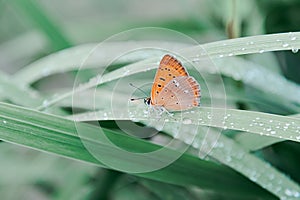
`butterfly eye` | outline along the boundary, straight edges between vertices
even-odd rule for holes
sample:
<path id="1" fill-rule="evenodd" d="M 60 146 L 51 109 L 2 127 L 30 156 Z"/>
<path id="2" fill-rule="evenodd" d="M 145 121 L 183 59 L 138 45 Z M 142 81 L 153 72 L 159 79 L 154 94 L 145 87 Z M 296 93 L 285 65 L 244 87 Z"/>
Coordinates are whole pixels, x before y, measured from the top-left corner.
<path id="1" fill-rule="evenodd" d="M 146 105 L 150 105 L 151 99 L 152 98 L 146 98 L 145 97 L 144 102 Z"/>

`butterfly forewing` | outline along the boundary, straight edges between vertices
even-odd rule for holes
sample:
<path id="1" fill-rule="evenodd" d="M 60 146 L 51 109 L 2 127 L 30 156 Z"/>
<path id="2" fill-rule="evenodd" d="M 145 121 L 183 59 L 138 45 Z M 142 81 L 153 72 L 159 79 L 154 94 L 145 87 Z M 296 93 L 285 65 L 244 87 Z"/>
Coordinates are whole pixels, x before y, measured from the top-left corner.
<path id="1" fill-rule="evenodd" d="M 192 77 L 188 76 L 181 76 L 175 78 L 168 83 L 158 95 L 156 101 L 156 105 L 154 106 L 161 106 L 167 109 L 167 110 L 176 111 L 189 109 L 196 106 L 199 106 L 200 102 L 200 87 L 196 80 Z"/>
<path id="2" fill-rule="evenodd" d="M 166 85 L 173 79 L 180 76 L 188 76 L 188 74 L 186 70 L 179 61 L 175 58 L 169 55 L 165 55 L 162 59 L 161 61 L 158 69 L 155 76 L 153 85 L 151 91 L 151 104 L 154 105 L 158 102 L 156 102 L 157 97 L 161 92 Z"/>

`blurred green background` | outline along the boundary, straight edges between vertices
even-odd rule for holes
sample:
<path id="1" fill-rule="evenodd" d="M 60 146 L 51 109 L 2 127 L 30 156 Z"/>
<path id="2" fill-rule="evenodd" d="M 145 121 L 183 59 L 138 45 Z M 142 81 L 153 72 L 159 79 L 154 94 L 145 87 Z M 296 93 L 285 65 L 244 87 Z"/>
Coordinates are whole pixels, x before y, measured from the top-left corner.
<path id="1" fill-rule="evenodd" d="M 172 29 L 188 35 L 200 43 L 206 43 L 226 39 L 263 34 L 296 31 L 300 31 L 300 1 L 296 0 L 266 0 L 258 1 L 187 0 L 145 1 L 133 0 L 127 1 L 91 0 L 65 1 L 51 0 L 13 0 L 9 1 L 1 0 L 0 5 L 0 58 L 1 74 L 13 75 L 25 66 L 45 56 L 63 49 L 86 43 L 100 42 L 113 35 L 133 28 L 146 27 L 159 27 Z M 141 199 L 228 199 L 223 196 L 212 191 L 205 191 L 200 188 L 187 188 L 175 186 L 170 189 L 170 185 L 139 178 L 129 175 L 98 168 L 92 165 L 40 152 L 19 146 L 0 142 L 0 199 Z M 300 179 L 299 166 L 300 145 L 293 142 L 281 142 L 254 153 L 265 159 L 299 183 Z M 300 59 L 299 54 L 284 51 L 244 56 L 245 58 L 261 64 L 292 81 L 300 84 Z M 43 82 L 35 82 L 32 86 L 43 93 L 43 89 L 51 90 L 52 84 L 72 86 L 74 76 L 70 73 L 67 80 L 58 76 Z M 154 186 L 158 186 L 166 190 L 166 194 L 159 194 Z M 180 192 L 175 196 L 170 194 L 177 188 Z M 239 107 L 245 109 L 242 103 Z"/>

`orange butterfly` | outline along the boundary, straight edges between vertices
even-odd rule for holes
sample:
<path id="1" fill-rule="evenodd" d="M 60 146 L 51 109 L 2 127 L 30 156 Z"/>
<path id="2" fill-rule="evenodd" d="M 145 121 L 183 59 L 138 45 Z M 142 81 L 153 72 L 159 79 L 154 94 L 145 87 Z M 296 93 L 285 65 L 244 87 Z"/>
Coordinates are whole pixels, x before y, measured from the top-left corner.
<path id="1" fill-rule="evenodd" d="M 160 63 L 155 76 L 153 85 L 151 91 L 151 96 L 143 100 L 147 105 L 151 105 L 155 108 L 163 108 L 170 111 L 177 111 L 186 110 L 200 105 L 200 85 L 193 77 L 189 76 L 186 70 L 179 61 L 175 58 L 169 55 L 165 55 L 162 59 Z"/>

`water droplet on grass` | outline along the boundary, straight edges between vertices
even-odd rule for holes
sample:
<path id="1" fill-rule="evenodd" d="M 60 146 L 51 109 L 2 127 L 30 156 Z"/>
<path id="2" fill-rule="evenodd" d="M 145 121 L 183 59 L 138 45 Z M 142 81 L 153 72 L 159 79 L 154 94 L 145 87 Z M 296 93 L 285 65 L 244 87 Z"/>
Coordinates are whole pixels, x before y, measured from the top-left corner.
<path id="1" fill-rule="evenodd" d="M 125 75 L 129 74 L 130 70 L 129 70 L 124 67 L 123 69 L 124 69 L 123 75 Z"/>
<path id="2" fill-rule="evenodd" d="M 286 48 L 287 47 L 290 45 L 287 43 L 283 43 L 282 47 Z"/>
<path id="3" fill-rule="evenodd" d="M 192 120 L 188 118 L 184 118 L 182 122 L 184 123 L 182 124 L 192 124 Z"/>
<path id="4" fill-rule="evenodd" d="M 289 37 L 291 41 L 293 41 L 297 39 L 293 32 L 289 32 Z"/>
<path id="5" fill-rule="evenodd" d="M 103 118 L 104 120 L 108 120 L 108 116 L 106 112 L 103 113 Z"/>
<path id="6" fill-rule="evenodd" d="M 292 192 L 290 189 L 285 189 L 285 194 L 288 196 L 292 196 L 293 193 Z"/>
<path id="7" fill-rule="evenodd" d="M 296 53 L 300 50 L 297 48 L 292 48 L 292 52 L 295 53 Z"/>
<path id="8" fill-rule="evenodd" d="M 44 100 L 42 104 L 43 107 L 47 107 L 49 102 L 47 101 L 49 100 Z"/>

